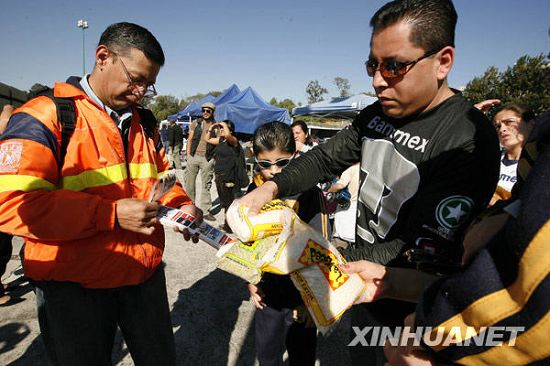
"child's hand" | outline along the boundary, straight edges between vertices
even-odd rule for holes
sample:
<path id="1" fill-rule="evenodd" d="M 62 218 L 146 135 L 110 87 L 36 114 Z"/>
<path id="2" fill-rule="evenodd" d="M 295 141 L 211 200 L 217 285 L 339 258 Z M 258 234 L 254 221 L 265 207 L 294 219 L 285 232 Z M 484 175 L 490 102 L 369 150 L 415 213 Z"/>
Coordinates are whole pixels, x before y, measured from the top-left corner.
<path id="1" fill-rule="evenodd" d="M 265 294 L 263 292 L 258 286 L 252 284 L 248 284 L 248 288 L 250 293 L 250 298 L 258 310 L 259 309 L 263 309 L 266 305 L 264 301 Z"/>

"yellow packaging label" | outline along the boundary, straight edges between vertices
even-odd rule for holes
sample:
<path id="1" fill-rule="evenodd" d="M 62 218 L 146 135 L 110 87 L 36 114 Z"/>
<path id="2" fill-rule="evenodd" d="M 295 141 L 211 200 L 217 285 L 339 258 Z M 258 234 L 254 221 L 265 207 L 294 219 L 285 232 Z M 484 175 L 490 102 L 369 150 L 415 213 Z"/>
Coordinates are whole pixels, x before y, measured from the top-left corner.
<path id="1" fill-rule="evenodd" d="M 349 277 L 348 275 L 341 272 L 338 266 L 338 261 L 335 255 L 324 247 L 310 239 L 304 249 L 298 261 L 306 266 L 314 265 L 318 265 L 327 280 L 331 288 L 335 290 L 345 283 Z"/>

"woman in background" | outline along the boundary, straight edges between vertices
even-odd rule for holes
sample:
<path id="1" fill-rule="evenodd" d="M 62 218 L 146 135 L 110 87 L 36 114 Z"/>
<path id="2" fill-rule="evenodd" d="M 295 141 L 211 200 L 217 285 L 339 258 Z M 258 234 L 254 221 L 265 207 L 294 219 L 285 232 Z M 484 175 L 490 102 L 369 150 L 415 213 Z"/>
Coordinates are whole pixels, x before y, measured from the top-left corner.
<path id="1" fill-rule="evenodd" d="M 519 158 L 524 144 L 533 126 L 535 116 L 533 112 L 525 106 L 514 104 L 507 104 L 494 116 L 493 122 L 498 134 L 499 141 L 503 149 L 501 159 L 500 176 L 496 191 L 491 200 L 490 207 L 499 200 L 505 200 L 509 198 L 513 187 L 517 179 L 517 167 Z"/>
<path id="2" fill-rule="evenodd" d="M 303 121 L 299 120 L 291 123 L 292 134 L 293 134 L 296 146 L 296 153 L 304 153 L 310 150 L 314 147 L 314 144 L 312 143 L 307 124 Z"/>
<path id="3" fill-rule="evenodd" d="M 213 156 L 215 160 L 214 167 L 215 182 L 221 206 L 225 213 L 234 199 L 237 188 L 235 183 L 235 179 L 237 158 L 239 156 L 240 146 L 234 131 L 234 122 L 227 120 L 214 124 L 212 124 L 208 130 L 206 142 L 215 146 L 213 152 Z M 224 223 L 220 228 L 228 233 L 232 232 L 226 221 L 224 215 Z"/>

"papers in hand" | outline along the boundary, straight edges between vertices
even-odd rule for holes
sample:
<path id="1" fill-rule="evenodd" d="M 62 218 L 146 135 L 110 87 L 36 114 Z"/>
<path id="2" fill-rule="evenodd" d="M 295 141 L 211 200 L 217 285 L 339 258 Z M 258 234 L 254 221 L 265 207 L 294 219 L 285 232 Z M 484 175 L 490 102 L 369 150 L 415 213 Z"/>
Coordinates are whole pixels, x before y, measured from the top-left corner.
<path id="1" fill-rule="evenodd" d="M 149 202 L 158 201 L 169 191 L 170 191 L 175 184 L 177 179 L 176 174 L 174 170 L 171 170 L 164 173 L 164 175 L 159 178 L 155 183 L 151 191 L 149 198 Z"/>
<path id="2" fill-rule="evenodd" d="M 180 210 L 160 205 L 157 217 L 162 225 L 173 227 L 178 227 L 181 229 L 187 228 L 191 234 L 199 233 L 199 238 L 214 248 L 219 250 L 223 245 L 233 243 L 234 239 L 229 236 L 222 231 L 210 225 L 203 221 L 200 225 L 197 225 L 195 217 Z"/>

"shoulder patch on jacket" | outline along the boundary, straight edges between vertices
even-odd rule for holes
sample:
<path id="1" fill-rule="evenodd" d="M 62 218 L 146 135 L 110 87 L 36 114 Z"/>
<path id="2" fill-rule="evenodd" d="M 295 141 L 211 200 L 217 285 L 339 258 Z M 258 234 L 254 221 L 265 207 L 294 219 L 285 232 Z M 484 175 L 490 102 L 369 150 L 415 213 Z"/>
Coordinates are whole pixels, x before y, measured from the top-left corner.
<path id="1" fill-rule="evenodd" d="M 17 172 L 20 164 L 23 146 L 22 142 L 16 141 L 14 142 L 6 142 L 0 145 L 0 173 L 10 173 Z"/>

